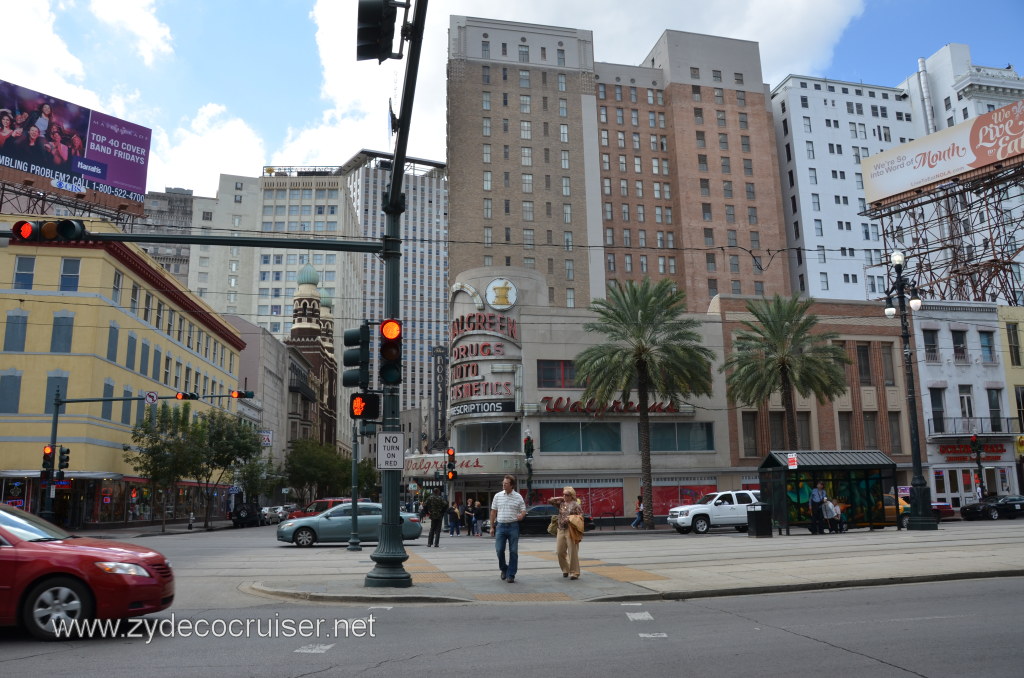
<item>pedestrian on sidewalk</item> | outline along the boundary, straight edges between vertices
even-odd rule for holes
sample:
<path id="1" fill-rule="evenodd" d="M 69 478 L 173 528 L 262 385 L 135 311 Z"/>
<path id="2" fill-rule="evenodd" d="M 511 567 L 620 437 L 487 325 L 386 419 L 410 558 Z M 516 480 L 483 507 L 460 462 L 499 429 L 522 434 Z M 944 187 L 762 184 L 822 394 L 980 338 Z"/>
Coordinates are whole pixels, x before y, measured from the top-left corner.
<path id="1" fill-rule="evenodd" d="M 439 549 L 439 539 L 447 506 L 446 502 L 437 493 L 433 493 L 428 496 L 423 504 L 421 511 L 421 517 L 429 516 L 431 521 L 428 536 L 428 547 L 432 546 Z"/>
<path id="2" fill-rule="evenodd" d="M 476 499 L 473 511 L 474 512 L 473 523 L 473 535 L 477 537 L 482 537 L 482 525 L 486 518 L 486 510 L 482 505 L 480 501 Z"/>
<path id="3" fill-rule="evenodd" d="M 456 501 L 452 501 L 451 505 L 448 510 L 448 514 L 449 536 L 461 536 L 461 515 L 460 510 Z"/>
<path id="4" fill-rule="evenodd" d="M 556 496 L 549 499 L 549 503 L 559 508 L 557 523 L 558 527 L 556 538 L 556 553 L 563 577 L 567 577 L 576 581 L 580 575 L 580 569 L 578 556 L 579 542 L 582 538 L 583 526 L 582 521 L 583 511 L 574 489 L 570 486 L 565 486 L 561 497 Z M 580 518 L 578 530 L 572 523 L 573 516 Z"/>
<path id="5" fill-rule="evenodd" d="M 526 506 L 522 496 L 515 490 L 516 480 L 513 475 L 505 475 L 502 482 L 503 489 L 495 495 L 491 503 L 490 517 L 501 576 L 501 579 L 514 584 L 518 563 L 518 544 L 520 529 L 520 521 L 526 516 Z M 506 546 L 508 550 L 508 559 L 506 563 Z"/>
<path id="6" fill-rule="evenodd" d="M 838 534 L 838 525 L 836 508 L 834 503 L 827 496 L 822 505 L 822 515 L 827 525 L 829 532 L 833 534 Z"/>
<path id="7" fill-rule="evenodd" d="M 630 527 L 634 529 L 640 529 L 643 524 L 643 515 L 644 507 L 642 501 L 642 496 L 638 494 L 635 506 L 635 518 Z"/>
<path id="8" fill-rule="evenodd" d="M 827 497 L 824 487 L 823 481 L 818 481 L 816 486 L 811 492 L 809 502 L 809 507 L 811 511 L 812 525 L 812 533 L 818 535 L 824 534 L 825 524 L 823 513 L 823 504 Z"/>

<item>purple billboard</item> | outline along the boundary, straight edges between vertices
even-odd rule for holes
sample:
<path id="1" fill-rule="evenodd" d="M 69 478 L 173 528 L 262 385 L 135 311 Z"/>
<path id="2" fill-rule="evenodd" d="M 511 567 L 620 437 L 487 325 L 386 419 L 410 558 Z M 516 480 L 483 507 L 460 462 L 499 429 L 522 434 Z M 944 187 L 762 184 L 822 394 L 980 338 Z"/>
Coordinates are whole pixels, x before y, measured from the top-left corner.
<path id="1" fill-rule="evenodd" d="M 152 130 L 66 101 L 0 80 L 0 166 L 46 178 L 53 187 L 75 192 L 84 192 L 89 189 L 121 199 L 143 203 Z"/>

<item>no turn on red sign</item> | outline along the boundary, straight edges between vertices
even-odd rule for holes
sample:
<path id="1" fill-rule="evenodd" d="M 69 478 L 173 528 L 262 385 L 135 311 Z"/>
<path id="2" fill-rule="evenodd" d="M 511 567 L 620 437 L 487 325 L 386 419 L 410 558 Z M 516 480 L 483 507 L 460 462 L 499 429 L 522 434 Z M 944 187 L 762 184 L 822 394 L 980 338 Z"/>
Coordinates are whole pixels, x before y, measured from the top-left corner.
<path id="1" fill-rule="evenodd" d="M 377 436 L 378 440 L 377 453 L 377 463 L 376 468 L 379 470 L 402 470 L 404 467 L 404 456 L 401 433 L 382 433 Z"/>

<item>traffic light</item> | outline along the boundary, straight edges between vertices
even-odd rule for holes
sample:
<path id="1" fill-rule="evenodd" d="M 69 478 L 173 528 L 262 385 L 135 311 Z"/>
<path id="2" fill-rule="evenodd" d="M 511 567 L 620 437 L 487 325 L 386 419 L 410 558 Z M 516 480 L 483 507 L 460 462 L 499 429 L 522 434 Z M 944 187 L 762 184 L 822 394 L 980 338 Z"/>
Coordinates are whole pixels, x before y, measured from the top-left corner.
<path id="1" fill-rule="evenodd" d="M 237 399 L 239 398 L 250 399 L 254 398 L 254 391 L 244 391 L 234 390 L 230 392 L 230 396 Z"/>
<path id="2" fill-rule="evenodd" d="M 970 442 L 971 448 L 972 453 L 977 454 L 980 450 L 980 445 L 979 440 L 977 434 L 972 434 L 970 438 Z"/>
<path id="3" fill-rule="evenodd" d="M 45 242 L 80 241 L 88 236 L 83 221 L 72 219 L 46 220 L 35 221 L 21 220 L 16 222 L 12 230 L 13 240 L 24 242 Z"/>
<path id="4" fill-rule="evenodd" d="M 530 436 L 524 437 L 524 451 L 526 460 L 530 460 L 533 458 L 534 448 L 533 440 Z"/>
<path id="5" fill-rule="evenodd" d="M 343 337 L 344 346 L 352 346 L 357 347 L 345 350 L 343 354 L 343 366 L 356 368 L 343 371 L 342 386 L 357 387 L 364 392 L 369 389 L 370 347 L 370 331 L 368 322 L 364 321 L 359 328 L 345 330 Z"/>
<path id="6" fill-rule="evenodd" d="M 457 476 L 455 457 L 455 449 L 449 446 L 446 450 L 446 476 L 448 480 L 454 480 Z"/>
<path id="7" fill-rule="evenodd" d="M 55 448 L 51 445 L 45 445 L 43 449 L 43 453 L 42 468 L 46 471 L 50 471 L 54 469 L 54 456 Z"/>
<path id="8" fill-rule="evenodd" d="M 175 396 L 176 400 L 199 400 L 199 395 L 194 392 L 177 392 Z"/>
<path id="9" fill-rule="evenodd" d="M 62 446 L 59 447 L 59 451 L 58 468 L 62 470 L 69 468 L 70 449 Z"/>
<path id="10" fill-rule="evenodd" d="M 350 407 L 349 414 L 352 419 L 378 419 L 380 415 L 380 395 L 373 393 L 355 393 L 350 396 Z"/>
<path id="11" fill-rule="evenodd" d="M 397 15 L 397 9 L 390 0 L 359 0 L 358 11 L 357 38 L 357 60 L 365 60 L 376 59 L 380 62 L 391 57 L 395 26 Z"/>
<path id="12" fill-rule="evenodd" d="M 399 385 L 402 381 L 402 323 L 396 319 L 387 319 L 380 324 L 380 354 L 379 377 L 382 385 Z"/>

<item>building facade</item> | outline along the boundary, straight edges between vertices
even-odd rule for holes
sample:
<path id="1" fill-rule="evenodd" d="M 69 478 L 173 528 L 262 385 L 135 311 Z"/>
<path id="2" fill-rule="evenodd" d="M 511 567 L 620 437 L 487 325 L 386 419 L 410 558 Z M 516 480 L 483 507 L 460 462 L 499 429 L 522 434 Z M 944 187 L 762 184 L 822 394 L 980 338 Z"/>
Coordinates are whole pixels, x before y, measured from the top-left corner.
<path id="1" fill-rule="evenodd" d="M 51 441 L 51 427 L 57 422 L 57 444 L 72 450 L 65 480 L 57 482 L 54 503 L 57 522 L 73 527 L 158 518 L 166 506 L 170 517 L 185 518 L 190 511 L 199 511 L 197 487 L 181 482 L 177 497 L 157 497 L 123 458 L 134 426 L 147 415 L 146 398 L 173 399 L 176 392 L 195 392 L 208 399 L 191 402 L 195 412 L 218 406 L 235 412 L 229 391 L 238 387 L 239 353 L 245 345 L 240 334 L 135 244 L 78 242 L 39 245 L 11 241 L 0 256 L 0 316 L 4 323 L 4 345 L 0 357 L 0 426 L 4 432 L 5 459 L 0 473 L 2 500 L 37 512 L 42 447 Z M 54 397 L 59 392 L 61 399 L 105 399 L 98 402 L 65 403 L 54 416 Z M 86 220 L 88 231 L 113 232 L 114 226 L 95 220 Z"/>

